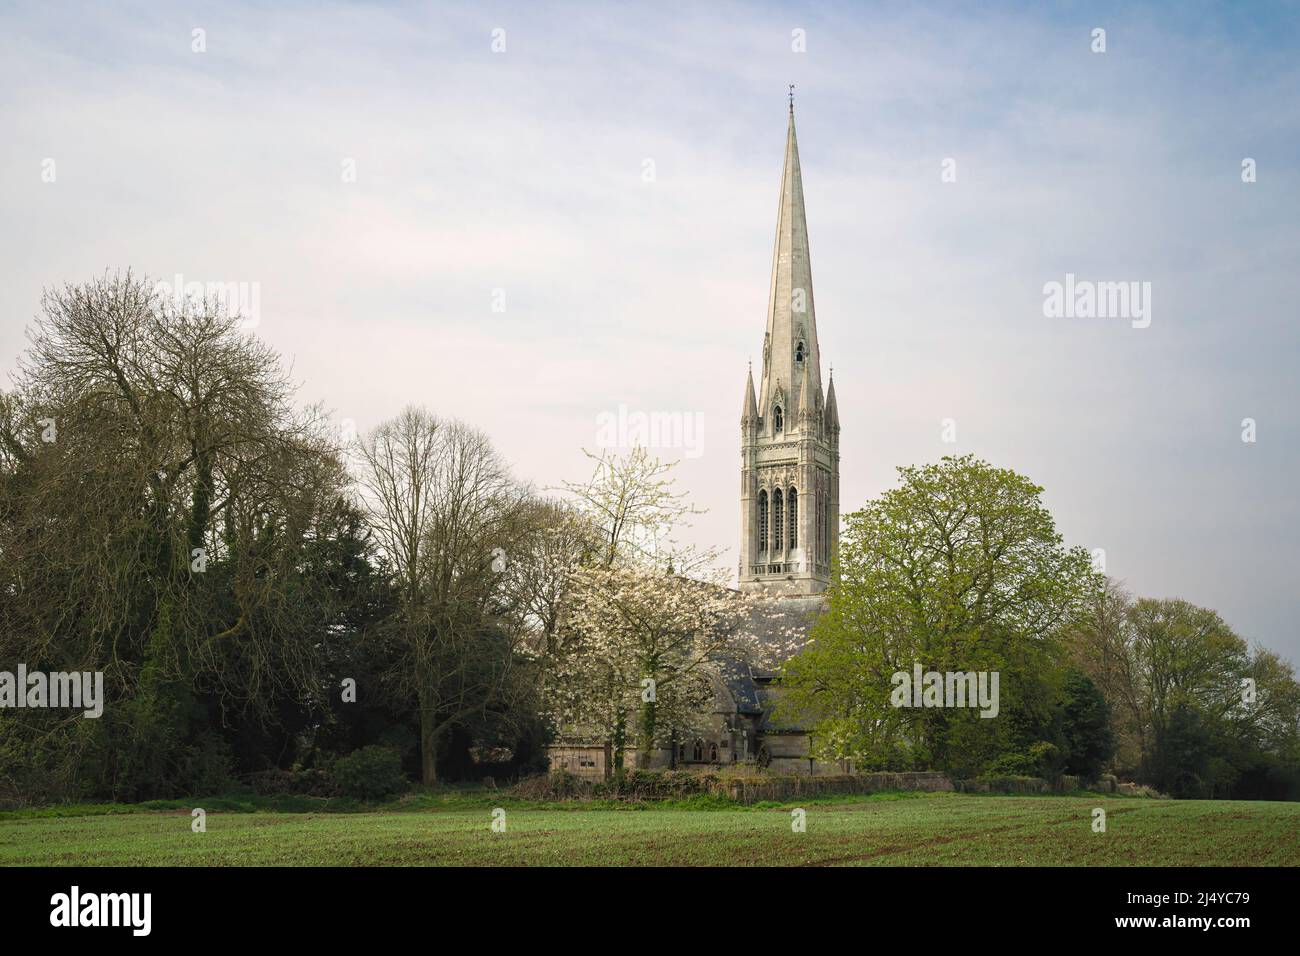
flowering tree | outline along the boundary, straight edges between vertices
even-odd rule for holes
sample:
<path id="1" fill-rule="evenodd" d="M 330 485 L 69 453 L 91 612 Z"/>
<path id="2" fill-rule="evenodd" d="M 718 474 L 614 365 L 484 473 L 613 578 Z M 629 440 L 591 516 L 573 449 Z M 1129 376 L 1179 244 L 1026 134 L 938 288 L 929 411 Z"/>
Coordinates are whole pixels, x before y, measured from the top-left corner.
<path id="1" fill-rule="evenodd" d="M 563 488 L 572 498 L 578 510 L 595 530 L 600 542 L 592 561 L 607 567 L 619 564 L 646 564 L 673 567 L 684 573 L 710 565 L 718 555 L 717 549 L 698 549 L 681 545 L 674 537 L 674 532 L 688 524 L 691 516 L 706 513 L 687 502 L 685 493 L 675 490 L 676 479 L 671 474 L 677 462 L 666 462 L 651 456 L 644 447 L 636 446 L 627 455 L 586 453 L 595 463 L 592 475 L 586 482 L 565 482 Z"/>
<path id="2" fill-rule="evenodd" d="M 555 664 L 554 717 L 561 725 L 589 727 L 612 743 L 615 769 L 622 769 L 627 740 L 634 739 L 642 766 L 670 734 L 695 729 L 703 718 L 728 660 L 761 663 L 782 649 L 761 644 L 754 634 L 754 622 L 762 617 L 765 601 L 726 588 L 719 580 L 690 578 L 652 567 L 634 565 L 619 567 L 592 566 L 576 572 L 568 620 L 570 652 Z"/>
<path id="3" fill-rule="evenodd" d="M 672 736 L 700 728 L 729 663 L 771 664 L 789 649 L 761 642 L 755 635 L 772 602 L 729 589 L 725 573 L 711 569 L 718 552 L 681 546 L 673 536 L 698 511 L 675 489 L 674 464 L 660 461 L 638 446 L 626 455 L 589 456 L 597 462 L 589 481 L 564 485 L 597 544 L 567 570 L 562 608 L 554 619 L 555 637 L 548 640 L 546 715 L 563 732 L 584 731 L 611 743 L 616 771 L 622 769 L 628 741 L 635 743 L 641 765 Z"/>

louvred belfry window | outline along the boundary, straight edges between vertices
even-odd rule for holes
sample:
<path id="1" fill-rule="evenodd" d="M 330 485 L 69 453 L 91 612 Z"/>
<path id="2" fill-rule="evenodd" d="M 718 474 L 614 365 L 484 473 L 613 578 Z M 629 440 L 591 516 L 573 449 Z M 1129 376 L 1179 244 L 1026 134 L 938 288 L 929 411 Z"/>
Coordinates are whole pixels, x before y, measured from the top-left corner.
<path id="1" fill-rule="evenodd" d="M 773 532 L 773 541 L 772 546 L 774 552 L 782 549 L 783 509 L 782 492 L 778 489 L 773 492 L 772 518 Z"/>
<path id="2" fill-rule="evenodd" d="M 789 526 L 788 535 L 789 547 L 792 549 L 798 547 L 798 534 L 797 530 L 798 512 L 798 495 L 796 489 L 792 488 L 788 491 L 787 503 L 789 516 L 788 517 Z"/>
<path id="3" fill-rule="evenodd" d="M 762 553 L 766 552 L 768 533 L 768 496 L 766 491 L 760 491 L 758 498 L 758 512 L 757 516 L 758 534 L 758 551 Z"/>
<path id="4" fill-rule="evenodd" d="M 829 557 L 828 534 L 828 510 L 824 496 L 818 500 L 818 516 L 819 532 L 818 551 L 822 561 L 827 561 Z"/>

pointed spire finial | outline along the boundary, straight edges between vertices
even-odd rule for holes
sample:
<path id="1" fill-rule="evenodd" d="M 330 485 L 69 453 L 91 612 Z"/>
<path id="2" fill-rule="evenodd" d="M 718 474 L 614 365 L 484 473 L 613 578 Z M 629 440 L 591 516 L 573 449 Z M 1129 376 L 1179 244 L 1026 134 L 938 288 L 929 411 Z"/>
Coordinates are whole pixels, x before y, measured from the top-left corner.
<path id="1" fill-rule="evenodd" d="M 792 114 L 793 112 L 793 95 L 795 87 L 795 84 L 789 84 L 789 109 Z"/>
<path id="2" fill-rule="evenodd" d="M 742 424 L 757 422 L 758 416 L 752 372 L 752 361 L 747 376 L 741 418 Z"/>

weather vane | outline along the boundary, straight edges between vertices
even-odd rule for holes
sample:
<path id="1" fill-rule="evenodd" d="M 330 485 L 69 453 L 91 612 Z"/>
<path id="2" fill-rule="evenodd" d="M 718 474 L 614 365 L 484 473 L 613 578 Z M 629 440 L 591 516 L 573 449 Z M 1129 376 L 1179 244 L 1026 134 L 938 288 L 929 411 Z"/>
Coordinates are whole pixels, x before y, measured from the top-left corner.
<path id="1" fill-rule="evenodd" d="M 795 84 L 789 84 L 789 106 L 791 113 L 793 110 L 793 92 L 795 88 Z"/>

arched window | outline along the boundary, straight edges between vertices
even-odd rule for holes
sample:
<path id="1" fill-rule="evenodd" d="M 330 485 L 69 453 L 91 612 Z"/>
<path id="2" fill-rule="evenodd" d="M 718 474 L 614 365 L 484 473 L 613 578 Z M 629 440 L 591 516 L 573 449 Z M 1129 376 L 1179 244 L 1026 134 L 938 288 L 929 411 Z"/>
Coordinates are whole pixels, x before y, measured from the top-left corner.
<path id="1" fill-rule="evenodd" d="M 783 415 L 781 407 L 778 404 L 774 409 L 774 433 L 781 433 L 783 429 Z"/>
<path id="2" fill-rule="evenodd" d="M 797 530 L 798 512 L 798 495 L 796 489 L 790 488 L 787 495 L 787 504 L 789 528 L 788 533 L 789 548 L 793 549 L 798 547 L 798 534 Z"/>
<path id="3" fill-rule="evenodd" d="M 781 490 L 777 489 L 773 491 L 772 520 L 772 550 L 776 552 L 782 550 L 783 512 L 783 502 Z"/>
<path id="4" fill-rule="evenodd" d="M 710 761 L 715 763 L 718 762 L 718 749 L 716 743 L 712 743 L 710 747 Z"/>
<path id="5" fill-rule="evenodd" d="M 814 543 L 816 556 L 819 561 L 821 559 L 824 539 L 824 532 L 822 506 L 822 496 L 819 495 L 815 500 L 813 505 L 814 511 L 814 519 L 816 539 Z"/>
<path id="6" fill-rule="evenodd" d="M 694 741 L 693 752 L 693 759 L 696 761 L 703 761 L 703 742 L 698 738 Z"/>
<path id="7" fill-rule="evenodd" d="M 758 534 L 758 549 L 759 553 L 765 553 L 767 549 L 768 525 L 768 496 L 766 491 L 759 491 L 757 508 L 758 512 L 757 516 Z"/>
<path id="8" fill-rule="evenodd" d="M 822 560 L 826 561 L 829 557 L 828 536 L 828 514 L 826 501 L 823 496 L 818 502 L 817 512 L 818 524 L 818 552 Z"/>
<path id="9" fill-rule="evenodd" d="M 804 344 L 801 340 L 797 345 L 795 355 L 795 359 L 796 363 L 803 363 L 805 353 Z"/>

